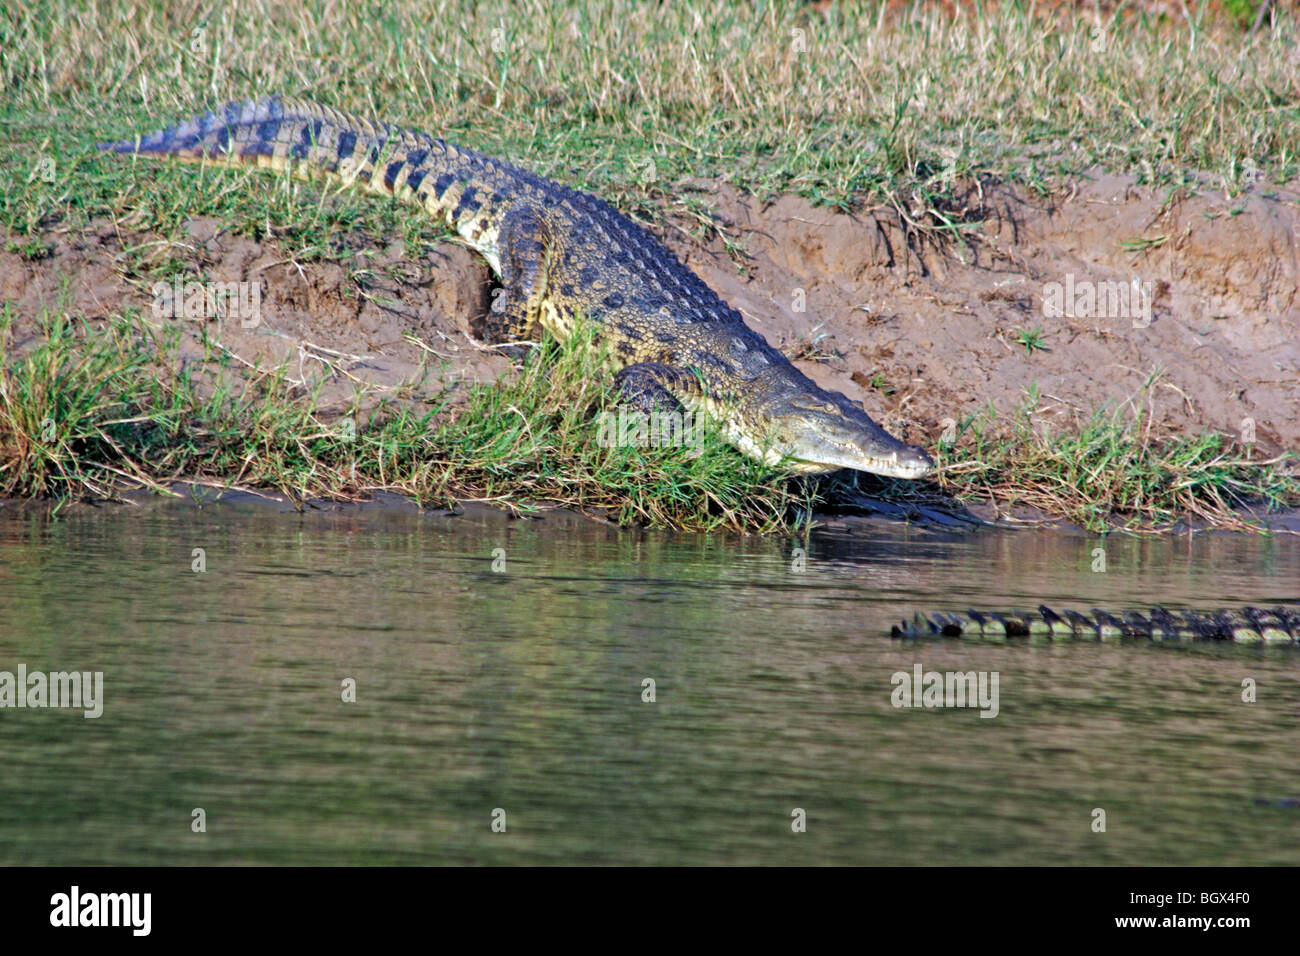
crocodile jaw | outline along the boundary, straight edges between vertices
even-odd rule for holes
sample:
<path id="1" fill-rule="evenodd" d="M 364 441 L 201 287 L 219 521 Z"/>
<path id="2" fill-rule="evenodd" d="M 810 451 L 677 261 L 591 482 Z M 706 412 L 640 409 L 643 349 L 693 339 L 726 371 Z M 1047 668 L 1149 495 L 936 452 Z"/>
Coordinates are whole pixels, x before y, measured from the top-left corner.
<path id="1" fill-rule="evenodd" d="M 885 430 L 860 407 L 838 392 L 824 391 L 792 369 L 776 371 L 763 390 L 767 394 L 731 410 L 732 415 L 721 417 L 728 439 L 744 453 L 767 464 L 801 474 L 818 474 L 848 469 L 902 479 L 918 479 L 932 472 L 935 463 L 924 450 L 904 443 Z"/>
<path id="2" fill-rule="evenodd" d="M 851 469 L 884 476 L 903 479 L 919 479 L 931 473 L 934 467 L 932 459 L 921 449 L 905 445 L 903 451 L 893 451 L 887 456 L 872 456 L 859 454 L 847 455 L 837 460 L 828 460 L 830 456 L 820 460 L 795 459 L 790 467 L 795 471 L 807 474 L 820 474 L 842 469 Z"/>
<path id="3" fill-rule="evenodd" d="M 800 474 L 821 474 L 843 469 L 850 469 L 899 479 L 919 479 L 931 473 L 934 467 L 932 459 L 921 449 L 894 441 L 887 449 L 882 443 L 871 440 L 842 444 L 819 440 L 810 447 L 804 446 L 795 449 L 785 457 L 786 467 Z"/>
<path id="4" fill-rule="evenodd" d="M 902 479 L 918 479 L 933 471 L 934 462 L 923 449 L 904 444 L 867 419 L 871 429 L 844 428 L 839 422 L 828 428 L 829 423 L 811 418 L 805 421 L 785 421 L 782 430 L 788 435 L 784 442 L 779 437 L 760 444 L 746 428 L 732 424 L 724 424 L 725 436 L 745 454 L 773 467 L 783 467 L 798 474 L 819 474 L 848 469 Z"/>

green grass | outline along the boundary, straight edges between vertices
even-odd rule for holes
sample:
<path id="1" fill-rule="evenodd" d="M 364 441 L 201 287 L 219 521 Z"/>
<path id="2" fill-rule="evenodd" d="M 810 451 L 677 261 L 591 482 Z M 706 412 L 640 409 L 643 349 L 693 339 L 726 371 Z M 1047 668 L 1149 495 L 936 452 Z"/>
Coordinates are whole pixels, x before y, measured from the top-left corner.
<path id="1" fill-rule="evenodd" d="M 130 338 L 131 328 L 120 322 L 93 333 L 94 344 L 83 348 L 84 337 L 69 319 L 59 318 L 45 321 L 42 342 L 17 361 L 9 360 L 0 370 L 0 495 L 62 498 L 83 494 L 107 495 L 122 477 L 138 477 L 139 472 L 123 453 L 122 443 L 137 445 L 132 437 L 166 416 L 160 409 L 141 421 L 135 411 L 153 405 L 158 393 L 149 383 L 147 354 Z M 0 315 L 0 339 L 7 357 L 12 353 L 14 315 L 7 305 Z"/>
<path id="2" fill-rule="evenodd" d="M 14 314 L 6 307 L 0 314 L 0 342 L 11 359 L 0 370 L 0 495 L 54 498 L 109 495 L 127 483 L 167 490 L 167 483 L 190 481 L 279 490 L 297 499 L 313 496 L 358 497 L 382 490 L 405 494 L 432 505 L 486 499 L 523 511 L 544 500 L 607 515 L 616 521 L 702 530 L 729 528 L 763 531 L 794 527 L 809 514 L 808 494 L 779 473 L 741 456 L 714 434 L 705 434 L 696 449 L 601 445 L 598 415 L 615 403 L 590 326 L 561 345 L 548 341 L 533 352 L 516 378 L 499 385 L 474 387 L 465 406 L 451 410 L 443 393 L 424 411 L 411 402 L 385 401 L 358 422 L 357 410 L 327 416 L 316 396 L 290 383 L 284 367 L 243 373 L 227 366 L 197 378 L 182 370 L 159 375 L 159 367 L 176 370 L 176 335 L 161 334 L 140 320 L 121 316 L 98 330 L 55 313 L 40 317 L 40 340 L 13 354 Z"/>
<path id="3" fill-rule="evenodd" d="M 1152 375 L 1141 393 L 1128 401 L 1096 410 L 1067 431 L 1043 427 L 1036 417 L 1040 397 L 1031 389 L 1023 405 L 1008 418 L 991 409 L 960 424 L 953 443 L 940 443 L 943 486 L 963 498 L 998 501 L 1003 506 L 1026 505 L 1045 515 L 1064 519 L 1095 532 L 1113 529 L 1141 531 L 1171 527 L 1181 522 L 1240 530 L 1258 529 L 1243 511 L 1245 505 L 1258 511 L 1294 506 L 1300 501 L 1300 478 L 1293 455 L 1267 460 L 1251 459 L 1250 453 L 1219 433 L 1152 439 L 1151 405 L 1145 401 L 1158 376 Z"/>
<path id="4" fill-rule="evenodd" d="M 1032 330 L 1018 329 L 1012 339 L 1025 348 L 1027 353 L 1031 355 L 1036 350 L 1047 350 L 1044 341 L 1044 332 L 1040 327 Z"/>
<path id="5" fill-rule="evenodd" d="M 942 445 L 940 485 L 843 475 L 820 481 L 798 481 L 743 457 L 711 433 L 694 450 L 600 444 L 598 414 L 615 406 L 601 352 L 588 326 L 561 345 L 548 340 L 535 350 L 512 381 L 471 389 L 466 405 L 450 408 L 444 392 L 422 410 L 417 402 L 384 401 L 362 418 L 355 408 L 326 415 L 317 397 L 290 382 L 283 367 L 249 372 L 214 362 L 199 376 L 178 369 L 176 328 L 162 331 L 123 315 L 96 329 L 55 312 L 41 316 L 38 341 L 14 352 L 14 313 L 0 310 L 0 341 L 9 359 L 0 370 L 0 495 L 52 498 L 105 497 L 130 484 L 167 492 L 176 481 L 275 489 L 293 497 L 360 498 L 380 490 L 405 494 L 430 505 L 482 499 L 526 512 L 541 502 L 562 504 L 630 523 L 698 530 L 794 531 L 806 523 L 815 505 L 867 496 L 916 512 L 924 508 L 952 510 L 961 498 L 1023 504 L 1092 529 L 1146 530 L 1190 519 L 1222 527 L 1248 527 L 1237 509 L 1246 502 L 1275 507 L 1300 500 L 1300 478 L 1285 474 L 1280 463 L 1243 461 L 1216 435 L 1156 442 L 1139 416 L 1115 409 L 1098 412 L 1076 432 L 1049 435 L 1034 427 L 1035 395 L 1017 412 L 1018 433 L 1008 438 L 995 411 L 963 423 L 953 445 Z"/>

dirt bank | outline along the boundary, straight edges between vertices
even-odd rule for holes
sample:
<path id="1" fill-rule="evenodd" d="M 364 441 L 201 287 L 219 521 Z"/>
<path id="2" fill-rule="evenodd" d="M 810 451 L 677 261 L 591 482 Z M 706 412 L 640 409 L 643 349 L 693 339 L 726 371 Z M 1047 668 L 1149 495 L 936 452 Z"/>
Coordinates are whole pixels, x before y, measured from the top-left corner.
<path id="1" fill-rule="evenodd" d="M 946 426 L 989 405 L 1009 414 L 1036 383 L 1044 399 L 1040 416 L 1045 427 L 1065 427 L 1102 403 L 1128 400 L 1155 369 L 1163 372 L 1150 398 L 1157 432 L 1215 430 L 1257 441 L 1259 453 L 1300 448 L 1300 200 L 1296 186 L 1258 186 L 1232 199 L 1210 189 L 1172 201 L 1125 178 L 1099 175 L 1050 198 L 991 183 L 970 188 L 969 205 L 983 221 L 958 242 L 935 243 L 910 230 L 894 209 L 843 215 L 789 195 L 765 202 L 713 181 L 682 184 L 712 206 L 719 230 L 703 245 L 675 227 L 665 230 L 666 242 L 757 329 L 822 385 L 842 390 L 908 441 L 932 445 Z M 255 328 L 212 319 L 207 331 L 242 362 L 270 365 L 287 359 L 304 384 L 324 383 L 326 400 L 348 404 L 359 387 L 373 397 L 389 393 L 429 361 L 435 373 L 462 381 L 490 381 L 511 368 L 506 358 L 477 344 L 473 335 L 491 300 L 491 275 L 478 257 L 450 240 L 421 260 L 407 260 L 398 244 L 353 262 L 295 262 L 276 244 L 229 234 L 215 218 L 193 219 L 187 242 L 156 247 L 188 279 L 258 282 L 262 315 Z M 21 330 L 46 307 L 99 319 L 132 304 L 150 314 L 151 283 L 132 278 L 125 270 L 123 252 L 157 240 L 104 222 L 81 234 L 45 234 L 46 254 L 32 257 L 30 240 L 7 236 L 0 254 L 0 297 L 15 305 Z M 196 322 L 188 322 L 190 358 L 201 356 Z"/>
<path id="2" fill-rule="evenodd" d="M 1009 412 L 1035 382 L 1042 392 L 1044 424 L 1063 426 L 1102 403 L 1135 396 L 1152 370 L 1164 370 L 1153 397 L 1157 427 L 1172 431 L 1212 429 L 1239 437 L 1248 418 L 1263 449 L 1300 448 L 1300 207 L 1295 190 L 1263 189 L 1229 200 L 1209 192 L 1171 204 L 1123 177 L 1099 177 L 1046 200 L 997 185 L 970 196 L 989 218 L 963 243 L 938 246 L 905 233 L 896 214 L 850 216 L 816 208 L 789 196 L 763 205 L 710 185 L 722 215 L 746 241 L 747 275 L 740 277 L 719 242 L 705 250 L 680 248 L 691 266 L 787 354 L 821 356 L 799 364 L 820 383 L 840 388 L 911 439 L 935 441 L 945 418 L 962 419 L 989 402 Z M 1043 348 L 1030 351 L 1016 339 L 1018 330 L 1041 330 Z M 796 311 L 799 288 L 806 292 L 807 311 Z M 1129 293 L 1127 310 L 1113 293 Z"/>

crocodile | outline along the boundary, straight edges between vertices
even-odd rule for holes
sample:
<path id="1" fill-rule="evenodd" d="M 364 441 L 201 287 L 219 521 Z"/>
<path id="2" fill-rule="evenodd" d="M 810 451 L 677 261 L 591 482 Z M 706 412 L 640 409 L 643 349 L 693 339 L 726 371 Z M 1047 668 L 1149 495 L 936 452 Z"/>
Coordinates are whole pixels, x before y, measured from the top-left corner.
<path id="1" fill-rule="evenodd" d="M 639 412 L 688 412 L 715 420 L 723 437 L 749 457 L 804 475 L 848 469 L 913 480 L 932 472 L 934 462 L 924 450 L 898 440 L 843 394 L 816 386 L 648 231 L 604 201 L 488 155 L 455 146 L 429 134 L 345 113 L 321 104 L 276 96 L 260 101 L 235 102 L 142 137 L 101 144 L 100 149 L 221 165 L 259 167 L 302 179 L 331 182 L 404 201 L 445 222 L 487 261 L 502 285 L 485 324 L 485 336 L 494 344 L 526 341 L 546 332 L 563 341 L 581 320 L 594 323 L 622 402 Z"/>
<path id="2" fill-rule="evenodd" d="M 1228 641 L 1247 644 L 1277 644 L 1300 645 L 1300 607 L 1248 608 L 1204 610 L 1170 610 L 1156 606 L 1146 613 L 1134 610 L 1111 612 L 1094 607 L 1089 616 L 1073 610 L 1056 611 L 1041 605 L 1036 613 L 983 611 L 917 613 L 913 618 L 890 627 L 894 638 L 916 638 L 942 636 L 1004 641 L 1010 637 L 1058 639 L 1112 640 L 1137 637 L 1156 641 Z"/>

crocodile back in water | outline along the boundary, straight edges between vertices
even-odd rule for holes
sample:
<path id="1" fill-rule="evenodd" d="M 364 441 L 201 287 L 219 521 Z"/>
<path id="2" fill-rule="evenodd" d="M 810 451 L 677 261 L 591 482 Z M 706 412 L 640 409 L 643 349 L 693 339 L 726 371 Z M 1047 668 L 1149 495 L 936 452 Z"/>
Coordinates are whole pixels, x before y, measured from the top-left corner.
<path id="1" fill-rule="evenodd" d="M 1231 641 L 1239 643 L 1300 645 L 1300 607 L 1217 609 L 1212 611 L 1152 609 L 1147 613 L 1136 611 L 1111 612 L 1094 608 L 1088 616 L 1072 610 L 1057 612 L 1043 605 L 1035 613 L 984 611 L 917 613 L 913 619 L 891 627 L 891 635 L 899 639 L 938 636 L 960 637 L 1003 641 L 1010 637 L 1037 637 L 1057 639 L 1111 639 L 1134 637 L 1160 641 Z"/>
<path id="2" fill-rule="evenodd" d="M 926 452 L 898 441 L 841 393 L 823 390 L 802 374 L 651 234 L 602 201 L 507 163 L 418 132 L 353 116 L 314 103 L 275 98 L 256 103 L 236 103 L 142 138 L 106 144 L 101 148 L 218 164 L 257 166 L 306 178 L 322 178 L 409 202 L 450 225 L 486 259 L 501 279 L 503 294 L 486 320 L 489 338 L 500 343 L 533 338 L 543 329 L 564 340 L 580 317 L 596 322 L 625 401 L 641 411 L 691 411 L 717 420 L 725 437 L 748 455 L 797 472 L 814 473 L 849 468 L 905 478 L 921 477 L 934 466 Z"/>

